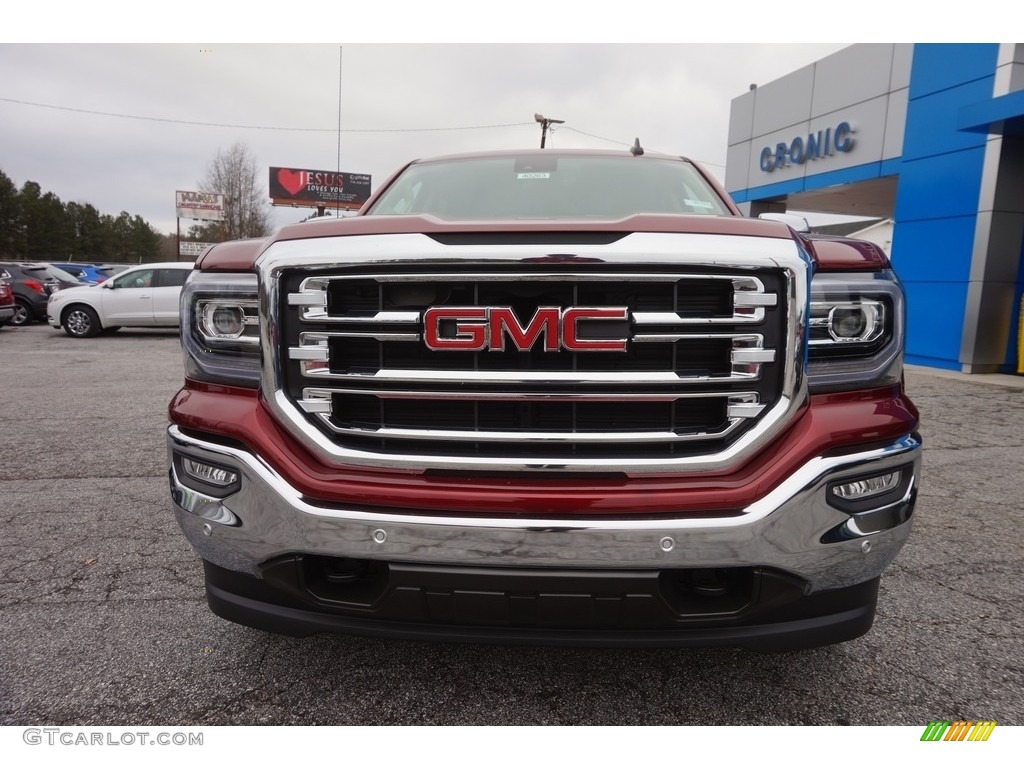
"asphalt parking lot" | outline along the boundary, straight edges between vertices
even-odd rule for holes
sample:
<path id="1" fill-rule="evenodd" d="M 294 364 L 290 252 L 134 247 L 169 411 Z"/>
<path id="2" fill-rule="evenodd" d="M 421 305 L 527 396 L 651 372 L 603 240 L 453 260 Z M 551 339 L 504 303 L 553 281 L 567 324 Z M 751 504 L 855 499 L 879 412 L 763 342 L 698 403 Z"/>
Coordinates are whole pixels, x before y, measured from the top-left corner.
<path id="1" fill-rule="evenodd" d="M 293 640 L 234 625 L 215 617 L 204 603 L 201 564 L 180 533 L 170 511 L 165 462 L 166 405 L 183 377 L 177 332 L 145 329 L 77 341 L 45 325 L 0 331 L 0 725 L 219 724 L 562 724 L 626 725 L 701 724 L 925 725 L 932 719 L 996 720 L 1001 724 L 1024 724 L 1024 502 L 1018 484 L 1024 476 L 1024 389 L 1020 380 L 939 376 L 919 369 L 908 372 L 908 388 L 923 414 L 924 476 L 911 541 L 883 578 L 876 627 L 857 641 L 815 650 L 768 656 L 732 649 L 622 650 L 445 645 L 327 636 Z"/>

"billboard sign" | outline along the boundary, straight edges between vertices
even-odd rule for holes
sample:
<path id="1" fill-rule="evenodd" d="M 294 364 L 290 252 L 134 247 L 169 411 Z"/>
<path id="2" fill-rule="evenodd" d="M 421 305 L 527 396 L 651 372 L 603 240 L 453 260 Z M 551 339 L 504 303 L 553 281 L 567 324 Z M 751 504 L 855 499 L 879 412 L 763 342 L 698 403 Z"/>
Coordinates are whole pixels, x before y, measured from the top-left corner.
<path id="1" fill-rule="evenodd" d="M 180 218 L 184 218 L 225 221 L 224 202 L 223 194 L 215 193 L 184 191 L 176 191 L 176 215 Z"/>
<path id="2" fill-rule="evenodd" d="M 336 208 L 355 210 L 361 207 L 370 196 L 371 176 L 367 174 L 274 167 L 270 167 L 269 193 L 274 205 L 282 205 Z"/>

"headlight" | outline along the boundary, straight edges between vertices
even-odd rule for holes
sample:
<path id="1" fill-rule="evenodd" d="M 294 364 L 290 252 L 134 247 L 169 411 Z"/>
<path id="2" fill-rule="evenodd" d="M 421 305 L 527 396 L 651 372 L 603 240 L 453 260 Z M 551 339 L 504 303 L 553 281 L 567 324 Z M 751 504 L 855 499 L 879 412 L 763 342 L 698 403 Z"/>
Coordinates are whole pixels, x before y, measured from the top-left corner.
<path id="1" fill-rule="evenodd" d="M 901 378 L 904 340 L 904 304 L 903 291 L 893 272 L 887 270 L 874 273 L 818 273 L 811 281 L 808 329 L 808 379 L 811 392 L 842 390 L 847 388 L 897 383 Z"/>
<path id="2" fill-rule="evenodd" d="M 892 313 L 886 297 L 868 298 L 859 295 L 821 300 L 815 300 L 813 293 L 810 305 L 809 342 L 812 359 L 816 355 L 822 357 L 849 355 L 863 356 L 866 351 L 879 348 L 884 344 L 891 329 L 890 317 Z"/>
<path id="3" fill-rule="evenodd" d="M 811 337 L 810 342 L 812 346 L 836 345 L 839 349 L 844 345 L 870 343 L 882 337 L 886 329 L 886 307 L 884 303 L 872 300 L 858 299 L 847 302 L 821 302 L 811 305 Z M 821 330 L 827 331 L 827 337 L 820 333 L 814 333 Z"/>
<path id="4" fill-rule="evenodd" d="M 222 345 L 227 342 L 236 342 L 241 345 L 259 345 L 259 335 L 258 300 L 242 300 L 229 297 L 222 297 L 214 299 L 199 299 L 197 303 L 198 329 L 204 341 Z"/>
<path id="5" fill-rule="evenodd" d="M 252 273 L 211 273 L 193 272 L 183 288 L 181 295 L 181 336 L 186 372 L 189 378 L 239 386 L 258 387 L 261 363 L 258 288 L 257 275 Z"/>

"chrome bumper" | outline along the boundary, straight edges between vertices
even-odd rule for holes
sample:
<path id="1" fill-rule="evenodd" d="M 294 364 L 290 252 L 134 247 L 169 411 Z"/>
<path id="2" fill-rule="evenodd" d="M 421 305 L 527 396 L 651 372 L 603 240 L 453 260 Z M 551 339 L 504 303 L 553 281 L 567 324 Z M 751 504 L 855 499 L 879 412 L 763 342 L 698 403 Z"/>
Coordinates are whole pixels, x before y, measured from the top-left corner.
<path id="1" fill-rule="evenodd" d="M 806 579 L 813 591 L 851 586 L 878 577 L 895 557 L 908 536 L 920 470 L 920 440 L 911 434 L 883 448 L 812 459 L 774 490 L 736 516 L 658 520 L 602 519 L 563 520 L 441 517 L 422 512 L 327 507 L 311 504 L 254 454 L 187 436 L 173 425 L 168 428 L 169 460 L 176 453 L 238 470 L 241 489 L 224 499 L 207 495 L 184 485 L 170 460 L 170 482 L 175 514 L 186 536 L 203 559 L 226 569 L 258 575 L 258 565 L 283 554 L 302 553 L 403 562 L 518 567 L 645 569 L 763 566 L 777 568 Z M 827 485 L 834 482 L 909 465 L 913 477 L 902 499 L 875 509 L 848 515 L 826 502 Z"/>

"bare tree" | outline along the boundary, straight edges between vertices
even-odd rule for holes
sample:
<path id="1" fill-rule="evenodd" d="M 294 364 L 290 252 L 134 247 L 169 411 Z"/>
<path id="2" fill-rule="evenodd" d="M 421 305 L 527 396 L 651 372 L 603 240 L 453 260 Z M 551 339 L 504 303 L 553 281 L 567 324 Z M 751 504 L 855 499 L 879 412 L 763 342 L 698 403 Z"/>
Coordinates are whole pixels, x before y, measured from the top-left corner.
<path id="1" fill-rule="evenodd" d="M 271 230 L 270 218 L 271 212 L 269 202 L 263 186 L 258 180 L 260 176 L 255 157 L 245 142 L 237 141 L 228 150 L 219 150 L 209 165 L 204 179 L 199 183 L 201 191 L 222 193 L 225 198 L 225 211 L 226 219 L 223 223 L 223 237 L 217 239 L 235 239 L 266 236 Z M 203 228 L 213 231 L 221 230 L 217 224 Z"/>

